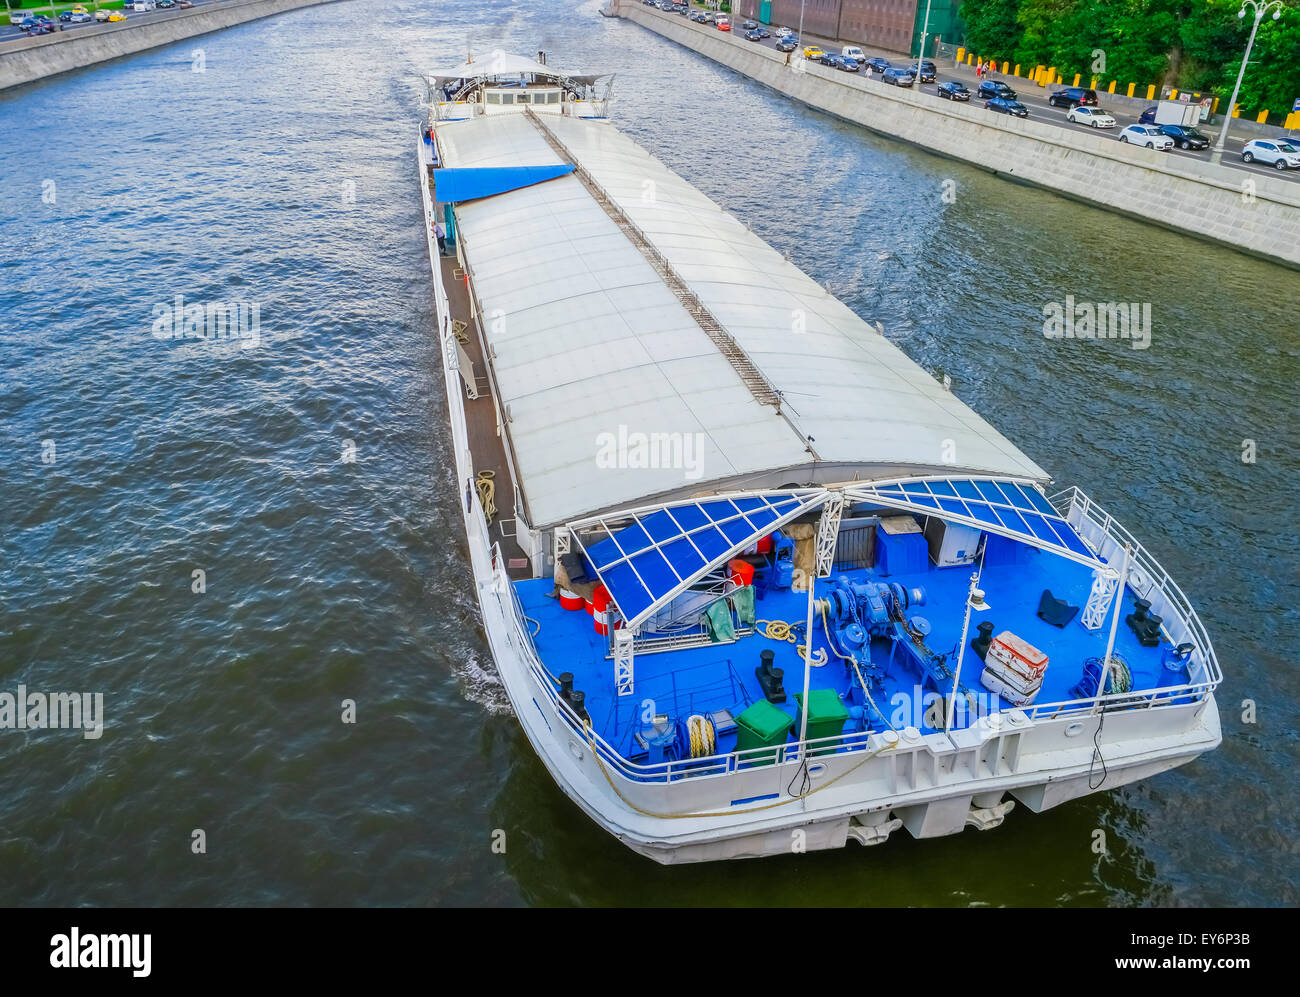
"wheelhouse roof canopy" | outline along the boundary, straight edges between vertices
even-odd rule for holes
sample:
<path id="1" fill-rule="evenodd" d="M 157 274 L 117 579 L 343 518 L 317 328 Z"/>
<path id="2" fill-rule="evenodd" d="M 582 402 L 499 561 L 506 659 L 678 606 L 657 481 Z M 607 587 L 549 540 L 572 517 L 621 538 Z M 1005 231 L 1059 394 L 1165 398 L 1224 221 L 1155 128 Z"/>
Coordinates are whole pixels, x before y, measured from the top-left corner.
<path id="1" fill-rule="evenodd" d="M 1002 478 L 911 478 L 877 482 L 845 489 L 845 498 L 854 501 L 867 501 L 902 510 L 932 516 L 1010 538 L 1094 568 L 1107 563 L 1082 538 L 1030 481 Z"/>
<path id="2" fill-rule="evenodd" d="M 576 529 L 593 521 L 571 524 L 576 539 L 628 625 L 632 629 L 722 563 L 793 518 L 821 504 L 828 493 L 822 489 L 803 489 L 791 492 L 768 492 L 695 500 L 629 513 L 633 523 L 615 531 L 600 518 L 594 521 L 605 538 L 589 546 L 583 545 Z"/>
<path id="3" fill-rule="evenodd" d="M 589 85 L 609 74 L 569 74 L 528 58 L 513 55 L 497 48 L 482 59 L 468 61 L 458 66 L 432 74 L 431 78 L 439 83 L 451 80 L 472 79 L 534 75 L 563 81 L 567 80 L 582 85 Z"/>

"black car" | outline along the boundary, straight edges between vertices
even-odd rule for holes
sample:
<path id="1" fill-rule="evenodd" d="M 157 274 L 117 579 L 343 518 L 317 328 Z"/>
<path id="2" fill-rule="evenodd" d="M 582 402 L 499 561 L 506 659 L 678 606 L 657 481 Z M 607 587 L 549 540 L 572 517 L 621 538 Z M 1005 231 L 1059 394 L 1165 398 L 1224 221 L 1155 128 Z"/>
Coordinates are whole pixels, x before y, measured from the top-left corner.
<path id="1" fill-rule="evenodd" d="M 752 19 L 743 21 L 741 28 L 747 31 L 753 31 L 758 29 L 758 23 Z"/>
<path id="2" fill-rule="evenodd" d="M 751 41 L 762 41 L 762 34 L 756 30 L 750 30 L 745 32 L 743 37 Z"/>
<path id="3" fill-rule="evenodd" d="M 1185 150 L 1202 150 L 1208 148 L 1210 142 L 1209 138 L 1193 127 L 1167 124 L 1158 126 L 1163 133 L 1172 138 L 1178 147 Z"/>
<path id="4" fill-rule="evenodd" d="M 1158 107 L 1153 105 L 1142 112 L 1138 121 L 1139 124 L 1155 124 L 1155 118 Z"/>
<path id="5" fill-rule="evenodd" d="M 883 75 L 890 67 L 890 63 L 885 59 L 881 57 L 874 57 L 866 60 L 865 66 L 870 68 L 877 75 Z"/>
<path id="6" fill-rule="evenodd" d="M 1004 83 L 1000 81 L 984 80 L 978 85 L 977 96 L 981 99 L 987 100 L 997 98 L 1014 103 L 1018 99 L 1018 94 Z"/>
<path id="7" fill-rule="evenodd" d="M 1049 97 L 1049 105 L 1054 106 L 1064 106 L 1070 108 L 1081 105 L 1098 106 L 1098 97 L 1095 90 L 1078 87 L 1068 87 L 1052 93 Z"/>
<path id="8" fill-rule="evenodd" d="M 1014 99 L 999 97 L 993 97 L 985 101 L 985 108 L 995 112 L 1027 118 L 1028 110 L 1023 104 Z"/>
<path id="9" fill-rule="evenodd" d="M 962 82 L 950 80 L 937 85 L 937 93 L 939 97 L 955 101 L 971 101 L 971 92 Z"/>
<path id="10" fill-rule="evenodd" d="M 757 29 L 763 39 L 771 38 L 771 32 L 766 28 L 760 25 Z"/>
<path id="11" fill-rule="evenodd" d="M 776 50 L 787 53 L 793 52 L 797 47 L 797 42 L 791 37 L 788 36 L 779 40 L 775 46 Z"/>
<path id="12" fill-rule="evenodd" d="M 907 67 L 910 72 L 922 83 L 931 83 L 935 82 L 936 76 L 936 65 L 931 61 L 927 60 L 923 60 L 918 63 L 914 63 Z"/>
<path id="13" fill-rule="evenodd" d="M 886 69 L 882 76 L 882 82 L 892 85 L 903 87 L 911 87 L 914 82 L 914 78 L 909 70 L 903 67 L 891 67 Z"/>

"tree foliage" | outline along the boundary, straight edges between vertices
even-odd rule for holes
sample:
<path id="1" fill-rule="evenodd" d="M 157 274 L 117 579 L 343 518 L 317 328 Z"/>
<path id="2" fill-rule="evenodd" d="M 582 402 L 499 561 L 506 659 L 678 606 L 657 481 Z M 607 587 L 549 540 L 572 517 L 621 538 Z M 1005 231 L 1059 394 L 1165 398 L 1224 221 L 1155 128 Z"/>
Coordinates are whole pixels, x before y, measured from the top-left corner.
<path id="1" fill-rule="evenodd" d="M 1253 22 L 1254 11 L 1246 7 L 1246 18 L 1239 19 L 1240 0 L 964 0 L 962 7 L 966 44 L 977 53 L 1029 66 L 1055 66 L 1064 78 L 1076 73 L 1106 81 L 1166 84 L 1185 91 L 1216 92 L 1226 101 L 1235 82 Z M 1239 97 L 1242 107 L 1288 112 L 1300 91 L 1300 0 L 1287 0 L 1278 21 L 1266 16 L 1260 26 Z"/>

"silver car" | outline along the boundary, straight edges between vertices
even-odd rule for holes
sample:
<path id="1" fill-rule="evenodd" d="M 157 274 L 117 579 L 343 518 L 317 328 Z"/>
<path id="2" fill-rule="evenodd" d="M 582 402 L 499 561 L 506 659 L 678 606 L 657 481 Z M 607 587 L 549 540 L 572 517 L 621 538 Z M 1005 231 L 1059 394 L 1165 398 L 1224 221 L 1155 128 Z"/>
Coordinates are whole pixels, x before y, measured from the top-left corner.
<path id="1" fill-rule="evenodd" d="M 1283 140 L 1272 140 L 1256 139 L 1244 144 L 1241 155 L 1244 162 L 1249 163 L 1255 161 L 1271 165 L 1280 170 L 1291 168 L 1300 168 L 1300 147 Z"/>

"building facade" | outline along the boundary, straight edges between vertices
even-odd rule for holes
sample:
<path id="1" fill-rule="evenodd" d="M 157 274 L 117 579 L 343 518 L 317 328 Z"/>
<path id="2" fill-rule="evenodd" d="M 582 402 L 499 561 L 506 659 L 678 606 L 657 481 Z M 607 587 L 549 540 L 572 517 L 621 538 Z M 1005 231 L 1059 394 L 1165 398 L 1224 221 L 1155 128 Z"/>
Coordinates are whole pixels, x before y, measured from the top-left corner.
<path id="1" fill-rule="evenodd" d="M 801 20 L 804 34 L 858 43 L 863 46 L 898 53 L 917 54 L 927 9 L 926 0 L 766 0 L 735 0 L 737 13 L 740 18 L 762 19 L 764 9 L 769 10 L 768 23 L 800 29 Z M 926 40 L 926 55 L 933 55 L 936 36 L 947 42 L 961 42 L 960 0 L 929 0 L 929 29 Z"/>

